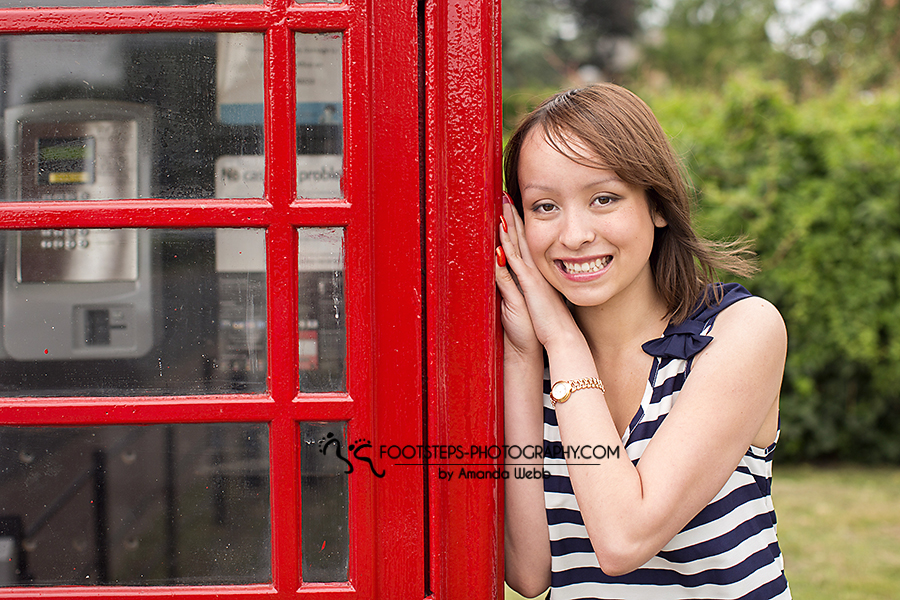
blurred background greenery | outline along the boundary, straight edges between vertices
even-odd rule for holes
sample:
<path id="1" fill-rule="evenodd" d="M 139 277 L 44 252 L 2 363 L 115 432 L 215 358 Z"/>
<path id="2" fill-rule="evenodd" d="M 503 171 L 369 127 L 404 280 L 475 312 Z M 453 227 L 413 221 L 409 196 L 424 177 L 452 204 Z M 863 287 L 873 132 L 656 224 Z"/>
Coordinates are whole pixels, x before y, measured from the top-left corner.
<path id="1" fill-rule="evenodd" d="M 776 454 L 774 497 L 788 578 L 796 599 L 900 599 L 900 371 L 900 2 L 893 0 L 503 0 L 504 125 L 508 133 L 522 114 L 555 90 L 603 80 L 626 85 L 650 104 L 682 155 L 698 197 L 696 222 L 706 236 L 723 240 L 746 236 L 753 240 L 762 272 L 744 285 L 779 306 L 787 324 L 790 340 L 781 404 L 782 434 Z"/>
<path id="2" fill-rule="evenodd" d="M 607 79 L 631 88 L 649 103 L 682 154 L 698 194 L 697 224 L 707 236 L 724 240 L 746 235 L 754 241 L 762 272 L 745 285 L 780 308 L 789 328 L 790 344 L 782 397 L 782 435 L 777 461 L 900 463 L 900 3 L 896 0 L 846 0 L 840 10 L 823 0 L 503 0 L 504 125 L 511 129 L 522 114 L 556 89 Z"/>

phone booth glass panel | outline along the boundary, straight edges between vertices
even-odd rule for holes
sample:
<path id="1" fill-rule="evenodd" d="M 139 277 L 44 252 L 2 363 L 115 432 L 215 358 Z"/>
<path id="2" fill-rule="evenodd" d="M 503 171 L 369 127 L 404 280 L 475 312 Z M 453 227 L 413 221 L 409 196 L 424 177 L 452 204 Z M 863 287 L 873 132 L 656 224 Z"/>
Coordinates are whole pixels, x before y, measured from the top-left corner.
<path id="1" fill-rule="evenodd" d="M 266 391 L 265 234 L 263 229 L 90 229 L 11 230 L 3 234 L 2 352 L 0 356 L 0 395 L 11 397 L 116 396 L 259 393 Z"/>
<path id="2" fill-rule="evenodd" d="M 298 230 L 298 273 L 299 287 L 298 306 L 300 391 L 305 393 L 318 392 L 342 392 L 346 390 L 344 373 L 346 336 L 345 332 L 343 281 L 344 264 L 343 231 L 339 228 L 306 228 Z"/>
<path id="3" fill-rule="evenodd" d="M 297 33 L 294 37 L 295 49 L 296 85 L 297 167 L 297 197 L 301 199 L 332 198 L 342 198 L 341 179 L 343 166 L 342 155 L 343 128 L 342 71 L 342 36 L 336 33 L 326 34 Z"/>
<path id="4" fill-rule="evenodd" d="M 349 479 L 344 462 L 331 460 L 341 449 L 348 447 L 346 422 L 304 422 L 300 424 L 301 456 L 302 539 L 301 568 L 304 582 L 346 582 L 348 578 L 349 556 Z"/>
<path id="5" fill-rule="evenodd" d="M 192 33 L 78 34 L 3 36 L 0 40 L 6 94 L 3 100 L 7 162 L 6 193 L 7 200 L 98 200 L 128 198 L 214 198 L 224 176 L 215 166 L 222 156 L 264 156 L 263 81 L 262 33 Z M 60 157 L 61 143 L 69 144 L 69 157 L 52 160 L 53 153 Z M 81 157 L 71 156 L 77 142 Z"/>
<path id="6" fill-rule="evenodd" d="M 1 583 L 5 586 L 24 581 L 32 586 L 238 584 L 271 582 L 268 446 L 268 433 L 266 423 L 211 423 L 140 426 L 1 428 L 4 481 L 0 510 L 18 522 L 23 565 Z"/>

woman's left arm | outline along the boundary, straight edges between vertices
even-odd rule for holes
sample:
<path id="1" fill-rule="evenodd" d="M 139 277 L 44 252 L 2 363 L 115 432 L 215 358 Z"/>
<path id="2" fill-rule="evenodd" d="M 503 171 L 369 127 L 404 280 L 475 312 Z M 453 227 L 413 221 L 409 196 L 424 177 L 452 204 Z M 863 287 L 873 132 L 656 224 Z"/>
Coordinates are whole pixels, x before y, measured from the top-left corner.
<path id="1" fill-rule="evenodd" d="M 760 298 L 748 298 L 731 306 L 718 315 L 712 331 L 713 341 L 694 360 L 690 374 L 673 408 L 644 451 L 636 468 L 627 458 L 601 392 L 593 389 L 581 390 L 556 408 L 561 437 L 566 446 L 619 445 L 621 458 L 603 461 L 567 460 L 570 477 L 593 547 L 603 570 L 609 574 L 629 573 L 655 555 L 720 491 L 751 444 L 761 439 L 774 440 L 777 421 L 778 399 L 787 347 L 785 326 L 776 308 Z M 574 378 L 584 355 L 567 342 L 547 346 L 553 380 Z"/>

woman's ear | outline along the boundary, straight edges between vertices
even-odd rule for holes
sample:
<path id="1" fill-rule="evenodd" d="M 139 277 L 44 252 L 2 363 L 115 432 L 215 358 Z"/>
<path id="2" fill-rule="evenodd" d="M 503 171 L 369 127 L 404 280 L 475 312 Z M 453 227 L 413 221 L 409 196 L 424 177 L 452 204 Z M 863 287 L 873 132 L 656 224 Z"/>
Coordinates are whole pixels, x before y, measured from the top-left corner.
<path id="1" fill-rule="evenodd" d="M 658 228 L 662 228 L 667 227 L 668 223 L 662 216 L 659 212 L 654 209 L 651 209 L 651 215 L 654 226 Z"/>
<path id="2" fill-rule="evenodd" d="M 668 226 L 667 220 L 663 217 L 659 207 L 661 201 L 658 195 L 652 187 L 645 190 L 647 205 L 650 212 L 651 220 L 656 228 L 664 228 Z"/>

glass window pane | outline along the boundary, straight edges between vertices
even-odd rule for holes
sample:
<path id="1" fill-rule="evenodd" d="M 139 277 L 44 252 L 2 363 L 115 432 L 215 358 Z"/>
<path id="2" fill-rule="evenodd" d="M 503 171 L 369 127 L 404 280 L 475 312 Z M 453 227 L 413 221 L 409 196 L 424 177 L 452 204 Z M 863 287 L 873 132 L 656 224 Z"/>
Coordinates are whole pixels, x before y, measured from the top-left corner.
<path id="1" fill-rule="evenodd" d="M 344 299 L 344 265 L 343 228 L 306 228 L 298 230 L 299 246 L 299 325 L 300 391 L 305 392 L 332 392 L 345 390 L 345 355 L 346 337 Z"/>
<path id="2" fill-rule="evenodd" d="M 226 175 L 216 162 L 222 157 L 261 156 L 263 152 L 263 81 L 262 34 L 192 32 L 124 35 L 78 34 L 0 36 L 0 66 L 5 78 L 4 94 L 0 102 L 5 122 L 6 167 L 0 175 L 5 179 L 4 189 L 7 200 L 72 199 L 111 199 L 145 197 L 176 198 L 213 198 L 220 192 Z"/>
<path id="3" fill-rule="evenodd" d="M 6 552 L 16 566 L 0 573 L 0 586 L 33 585 L 188 585 L 266 583 L 271 581 L 271 535 L 269 501 L 268 431 L 266 425 L 229 423 L 57 428 L 0 427 L 0 529 L 0 540 L 6 537 Z"/>
<path id="4" fill-rule="evenodd" d="M 298 164 L 297 173 L 298 198 L 343 198 L 341 187 L 343 114 L 342 106 L 342 35 L 338 33 L 317 34 L 297 33 L 295 37 L 296 67 L 296 111 Z"/>
<path id="5" fill-rule="evenodd" d="M 349 546 L 349 485 L 348 478 L 350 449 L 346 440 L 346 422 L 326 423 L 302 422 L 300 426 L 301 444 L 301 494 L 302 536 L 301 577 L 304 582 L 339 582 L 348 580 Z"/>
<path id="6" fill-rule="evenodd" d="M 234 393 L 264 393 L 266 379 L 265 235 L 262 229 L 151 230 L 147 229 L 73 229 L 0 232 L 0 250 L 3 254 L 0 311 L 0 396 L 111 396 Z"/>

